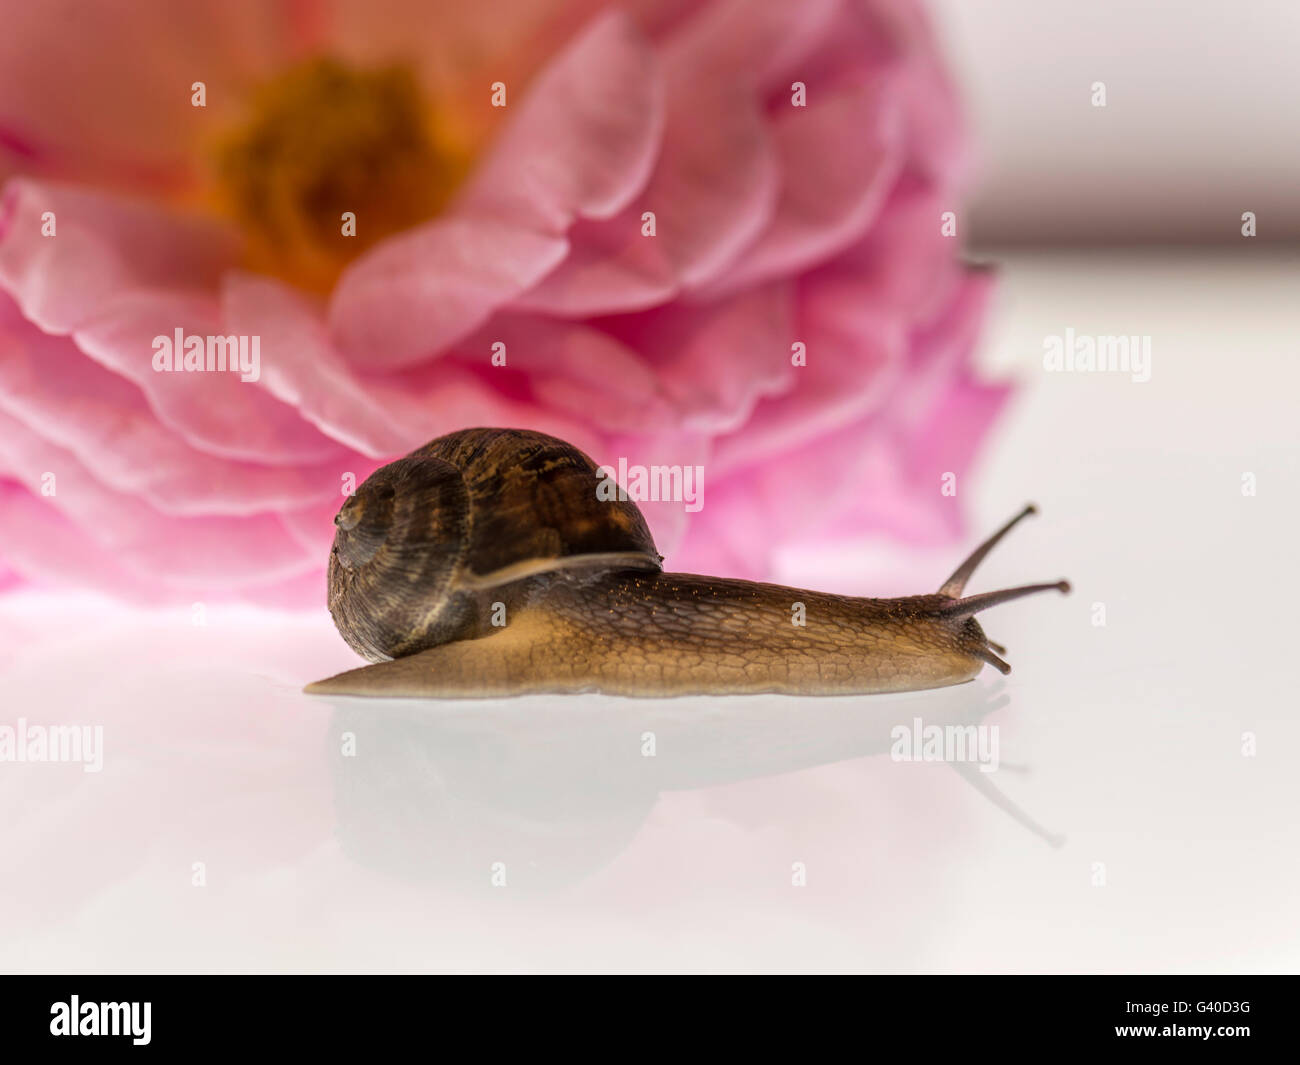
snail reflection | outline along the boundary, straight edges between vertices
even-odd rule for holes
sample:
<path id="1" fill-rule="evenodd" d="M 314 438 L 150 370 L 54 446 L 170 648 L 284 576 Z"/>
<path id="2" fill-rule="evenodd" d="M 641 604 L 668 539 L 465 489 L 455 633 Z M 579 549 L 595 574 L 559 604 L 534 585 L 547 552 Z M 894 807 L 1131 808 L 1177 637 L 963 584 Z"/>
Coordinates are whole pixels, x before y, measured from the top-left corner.
<path id="1" fill-rule="evenodd" d="M 629 845 L 663 793 L 709 788 L 879 755 L 889 773 L 940 771 L 890 761 L 900 726 L 975 726 L 1009 701 L 1000 689 L 974 684 L 960 688 L 888 696 L 805 699 L 759 696 L 742 699 L 690 698 L 652 701 L 590 698 L 558 701 L 535 698 L 470 703 L 336 698 L 331 729 L 338 832 L 346 854 L 362 865 L 423 882 L 486 892 L 498 863 L 513 890 L 549 891 L 573 884 L 603 868 Z M 1058 842 L 999 791 L 1008 766 L 998 773 L 982 773 L 976 761 L 950 763 L 971 785 L 1043 840 Z M 354 754 L 340 753 L 343 742 L 351 743 Z"/>

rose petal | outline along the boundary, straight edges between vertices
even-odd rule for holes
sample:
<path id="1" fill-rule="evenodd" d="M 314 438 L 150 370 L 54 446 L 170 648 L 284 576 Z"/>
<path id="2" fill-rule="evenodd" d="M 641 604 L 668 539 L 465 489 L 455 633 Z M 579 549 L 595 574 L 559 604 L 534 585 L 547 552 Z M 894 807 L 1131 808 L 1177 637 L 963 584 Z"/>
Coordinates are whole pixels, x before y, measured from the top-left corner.
<path id="1" fill-rule="evenodd" d="M 278 281 L 237 272 L 228 275 L 223 285 L 223 309 L 225 320 L 233 332 L 262 337 L 262 381 L 269 392 L 329 436 L 370 457 L 405 453 L 423 442 L 430 411 L 418 399 L 386 379 L 372 376 L 362 381 L 336 350 L 321 315 L 302 295 Z"/>
<path id="2" fill-rule="evenodd" d="M 15 481 L 0 475 L 0 555 L 27 579 L 41 584 L 94 589 L 112 596 L 147 603 L 163 602 L 170 598 L 167 589 L 152 576 L 126 570 L 114 553 L 90 538 L 82 528 Z"/>
<path id="3" fill-rule="evenodd" d="M 1004 385 L 985 385 L 964 374 L 934 397 L 925 415 L 896 433 L 879 413 L 808 441 L 765 462 L 753 465 L 712 484 L 704 510 L 693 518 L 672 562 L 673 567 L 761 579 L 771 578 L 775 547 L 886 535 L 905 542 L 930 545 L 947 542 L 964 530 L 958 498 L 941 495 L 942 476 L 952 473 L 963 481 L 1011 389 Z"/>
<path id="4" fill-rule="evenodd" d="M 747 419 L 760 398 L 785 392 L 795 386 L 799 371 L 792 365 L 792 345 L 798 338 L 794 322 L 794 288 L 788 284 L 769 284 L 701 307 L 677 303 L 645 313 L 611 320 L 610 327 L 653 365 L 659 390 L 678 408 L 681 427 L 692 432 L 726 433 L 736 429 Z"/>
<path id="5" fill-rule="evenodd" d="M 328 462 L 345 455 L 347 449 L 323 435 L 292 408 L 279 401 L 257 381 L 243 381 L 239 372 L 213 370 L 209 372 L 155 371 L 153 363 L 155 337 L 173 338 L 178 328 L 185 337 L 229 336 L 215 296 L 190 297 L 145 291 L 122 295 L 101 308 L 95 320 L 72 334 L 76 345 L 95 361 L 135 383 L 143 391 L 159 420 L 199 450 L 233 459 L 280 465 Z"/>
<path id="6" fill-rule="evenodd" d="M 574 316 L 643 309 L 669 299 L 680 287 L 702 284 L 716 274 L 762 231 L 773 211 L 778 191 L 778 174 L 767 127 L 752 79 L 708 62 L 707 49 L 693 37 L 667 46 L 663 67 L 669 85 L 662 151 L 648 184 L 628 209 L 605 223 L 578 223 L 568 232 L 572 250 L 562 265 L 514 304 L 520 308 Z M 647 210 L 654 213 L 654 236 L 642 235 Z M 725 42 L 708 38 L 716 51 L 725 53 Z"/>
<path id="7" fill-rule="evenodd" d="M 568 250 L 554 269 L 539 279 L 539 283 L 520 293 L 510 302 L 513 309 L 578 317 L 586 315 L 640 310 L 658 305 L 672 298 L 680 286 L 670 250 L 644 234 L 641 203 L 606 223 L 579 221 L 568 230 Z"/>
<path id="8" fill-rule="evenodd" d="M 770 225 L 700 297 L 709 298 L 739 290 L 761 280 L 788 275 L 819 262 L 847 247 L 864 233 L 878 215 L 901 164 L 899 115 L 893 104 L 890 84 L 882 78 L 869 85 L 853 85 L 814 99 L 806 108 L 783 108 L 773 124 L 773 138 L 783 179 L 780 200 Z"/>
<path id="9" fill-rule="evenodd" d="M 799 446 L 803 442 L 859 420 L 882 404 L 902 369 L 908 341 L 904 324 L 888 311 L 873 305 L 860 286 L 844 281 L 826 280 L 800 286 L 796 337 L 806 345 L 806 365 L 796 369 L 794 386 L 786 393 L 760 400 L 749 420 L 735 432 L 717 439 L 713 461 L 720 473 L 772 458 Z"/>
<path id="10" fill-rule="evenodd" d="M 53 491 L 44 501 L 84 530 L 119 561 L 121 568 L 151 580 L 202 589 L 219 582 L 234 586 L 288 579 L 320 564 L 306 557 L 273 514 L 241 517 L 181 518 L 163 515 L 144 502 L 103 487 L 70 452 L 38 437 L 20 422 L 0 412 L 0 474 L 18 482 L 34 494 L 42 491 L 44 473 L 54 474 Z"/>
<path id="11" fill-rule="evenodd" d="M 664 118 L 664 89 L 652 51 L 630 18 L 615 10 L 598 19 L 530 85 L 522 104 L 478 171 L 460 204 L 471 211 L 561 235 L 575 217 L 602 219 L 616 215 L 647 180 L 659 146 Z"/>
<path id="12" fill-rule="evenodd" d="M 467 149 L 474 150 L 501 120 L 516 111 L 531 80 L 598 14 L 609 6 L 606 0 L 493 0 L 489 3 L 441 3 L 432 11 L 428 0 L 384 0 L 381 17 L 377 17 L 375 0 L 334 0 L 330 5 L 294 4 L 294 15 L 305 12 L 318 23 L 315 39 L 305 42 L 305 50 L 339 56 L 362 68 L 392 62 L 395 57 L 409 57 L 437 117 L 452 125 Z M 509 107 L 501 109 L 485 107 L 493 81 L 507 84 Z"/>
<path id="13" fill-rule="evenodd" d="M 347 269 L 336 286 L 329 309 L 329 324 L 333 338 L 350 363 L 372 370 L 392 370 L 433 358 L 444 348 L 478 327 L 498 308 L 542 278 L 562 260 L 569 247 L 564 239 L 478 216 L 465 215 L 445 218 L 385 241 Z"/>
<path id="14" fill-rule="evenodd" d="M 223 459 L 195 449 L 155 419 L 140 389 L 84 356 L 69 339 L 45 334 L 21 319 L 11 299 L 0 295 L 0 408 L 46 439 L 72 452 L 96 479 L 115 490 L 142 497 L 161 512 L 180 516 L 211 514 L 238 515 L 305 505 L 333 498 L 339 482 L 338 464 L 320 464 L 298 467 L 274 467 Z"/>
<path id="15" fill-rule="evenodd" d="M 9 591 L 21 587 L 25 582 L 23 575 L 16 570 L 10 568 L 0 560 L 0 591 Z"/>
<path id="16" fill-rule="evenodd" d="M 263 346 L 263 382 L 269 391 L 299 411 L 300 416 L 370 459 L 398 457 L 444 433 L 477 425 L 526 426 L 574 440 L 589 432 L 585 410 L 575 417 L 546 413 L 527 397 L 513 397 L 499 386 L 490 365 L 490 341 L 482 339 L 480 369 L 465 364 L 462 359 L 442 358 L 432 365 L 386 374 L 361 374 L 338 355 L 316 310 L 295 291 L 277 281 L 236 273 L 225 280 L 224 304 L 228 323 L 242 331 L 261 333 Z M 523 358 L 528 347 L 522 342 L 511 342 L 517 357 Z"/>
<path id="17" fill-rule="evenodd" d="M 801 0 L 796 5 L 784 0 L 718 0 L 695 6 L 690 18 L 676 24 L 665 40 L 665 47 L 687 68 L 709 69 L 720 79 L 743 80 L 761 94 L 783 90 L 788 101 L 790 86 L 787 77 L 818 47 L 831 30 L 845 0 Z"/>
<path id="18" fill-rule="evenodd" d="M 955 474 L 960 485 L 974 462 L 978 446 L 1012 391 L 1007 384 L 979 382 L 971 366 L 971 357 L 991 293 L 992 276 L 977 271 L 964 277 L 941 316 L 915 332 L 908 360 L 909 367 L 869 431 L 878 457 L 872 469 L 874 490 L 854 494 L 852 505 L 825 528 L 828 536 L 872 529 L 913 542 L 940 543 L 960 533 L 963 528 L 958 497 L 944 496 L 938 491 L 945 474 Z"/>
<path id="19" fill-rule="evenodd" d="M 899 1 L 859 11 L 858 15 L 884 28 L 898 59 L 892 68 L 900 80 L 896 90 L 907 117 L 904 126 L 912 168 L 921 175 L 950 187 L 962 184 L 969 167 L 969 154 L 957 92 L 941 61 L 942 53 L 925 6 L 912 0 Z"/>
<path id="20" fill-rule="evenodd" d="M 810 103 L 848 84 L 861 83 L 886 74 L 893 83 L 892 94 L 905 116 L 901 128 L 905 145 L 906 169 L 949 186 L 959 181 L 966 167 L 966 149 L 955 92 L 940 63 L 938 46 L 922 5 L 908 0 L 891 0 L 885 3 L 844 3 L 835 14 L 817 47 L 803 59 L 800 75 L 806 84 Z"/>
<path id="21" fill-rule="evenodd" d="M 46 0 L 40 4 L 6 3 L 0 45 L 0 126 L 28 148 L 17 161 L 26 171 L 134 188 L 174 189 L 193 178 L 193 161 L 204 141 L 226 120 L 248 84 L 271 70 L 285 36 L 284 6 L 255 0 L 192 0 L 180 5 L 167 0 L 134 0 L 129 4 L 75 0 Z M 207 107 L 192 106 L 190 85 L 199 79 L 207 86 Z"/>
<path id="22" fill-rule="evenodd" d="M 923 323 L 914 331 L 909 348 L 906 373 L 899 392 L 890 403 L 890 415 L 895 420 L 906 418 L 911 410 L 900 401 L 905 393 L 921 410 L 930 408 L 928 398 L 969 372 L 970 358 L 993 291 L 994 275 L 990 269 L 969 269 L 959 277 L 941 313 Z"/>
<path id="23" fill-rule="evenodd" d="M 322 461 L 343 451 L 260 387 L 231 373 L 157 373 L 152 366 L 155 336 L 173 337 L 178 327 L 187 335 L 225 335 L 210 291 L 230 261 L 232 245 L 225 229 L 126 200 L 28 181 L 12 181 L 0 199 L 0 288 L 11 295 L 27 318 L 47 333 L 71 334 L 78 346 L 102 365 L 134 382 L 145 394 L 160 419 L 193 446 L 215 454 L 273 464 Z M 42 236 L 42 215 L 54 212 L 56 236 Z"/>
<path id="24" fill-rule="evenodd" d="M 944 234 L 942 215 L 947 211 L 958 213 L 960 231 L 959 205 L 948 191 L 912 174 L 905 174 L 895 185 L 875 224 L 863 239 L 809 275 L 813 281 L 833 277 L 859 284 L 880 306 L 891 307 L 907 321 L 920 320 L 939 312 L 952 295 L 961 275 L 953 256 L 954 238 Z"/>
<path id="25" fill-rule="evenodd" d="M 480 181 L 471 188 L 459 213 L 383 242 L 344 272 L 332 296 L 329 318 L 334 337 L 350 362 L 373 369 L 401 368 L 428 358 L 480 326 L 492 314 L 549 273 L 566 255 L 569 244 L 559 234 L 574 213 L 600 217 L 613 212 L 643 183 L 659 131 L 658 85 L 650 66 L 651 56 L 631 21 L 613 14 L 594 23 L 544 73 Z M 524 124 L 531 117 L 540 124 L 535 128 Z"/>
<path id="26" fill-rule="evenodd" d="M 525 314 L 501 314 L 458 349 L 458 358 L 486 367 L 495 343 L 504 344 L 506 367 L 493 367 L 487 378 L 518 374 L 520 383 L 536 401 L 565 416 L 610 432 L 649 432 L 680 424 L 681 412 L 656 371 L 636 350 L 604 331 L 590 325 Z"/>
<path id="27" fill-rule="evenodd" d="M 138 201 L 81 190 L 67 186 L 15 178 L 0 193 L 0 286 L 16 300 L 27 317 L 46 332 L 66 334 L 94 319 L 113 300 L 130 291 L 162 289 L 173 291 L 210 289 L 237 254 L 237 243 L 230 230 L 210 220 L 172 214 Z M 44 235 L 47 223 L 55 228 L 52 235 Z"/>

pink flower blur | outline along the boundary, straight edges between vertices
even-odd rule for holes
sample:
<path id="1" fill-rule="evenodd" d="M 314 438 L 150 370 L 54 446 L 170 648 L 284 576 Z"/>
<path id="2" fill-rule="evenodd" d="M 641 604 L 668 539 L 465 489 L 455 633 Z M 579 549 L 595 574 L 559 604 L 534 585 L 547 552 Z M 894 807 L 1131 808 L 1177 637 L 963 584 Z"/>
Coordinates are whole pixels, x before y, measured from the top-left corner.
<path id="1" fill-rule="evenodd" d="M 957 501 L 938 491 L 943 473 L 963 474 L 1008 391 L 975 378 L 970 361 L 990 282 L 961 264 L 940 215 L 959 206 L 964 153 L 957 102 L 923 13 L 909 0 L 716 0 L 689 2 L 252 3 L 141 1 L 130 5 L 4 2 L 0 66 L 0 586 L 65 584 L 153 602 L 232 598 L 297 607 L 324 602 L 323 570 L 344 485 L 440 434 L 477 424 L 533 428 L 567 439 L 603 463 L 703 466 L 704 506 L 643 505 L 670 568 L 762 579 L 779 547 L 879 533 L 929 545 L 962 531 Z M 269 261 L 255 247 L 279 247 L 213 192 L 214 142 L 248 124 L 258 89 L 316 56 L 362 71 L 399 63 L 446 134 L 444 202 L 368 244 L 338 263 Z M 151 339 L 184 334 L 260 336 L 260 375 L 154 372 Z M 358 182 L 357 233 L 393 198 Z M 494 82 L 505 86 L 506 107 L 492 107 Z M 191 84 L 202 81 L 207 103 L 193 106 Z"/>

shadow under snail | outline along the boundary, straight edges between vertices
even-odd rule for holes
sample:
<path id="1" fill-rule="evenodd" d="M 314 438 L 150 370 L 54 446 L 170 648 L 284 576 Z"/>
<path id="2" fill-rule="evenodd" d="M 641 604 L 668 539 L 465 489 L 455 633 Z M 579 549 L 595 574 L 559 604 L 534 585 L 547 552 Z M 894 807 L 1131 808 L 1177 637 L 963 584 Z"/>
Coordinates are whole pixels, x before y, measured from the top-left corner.
<path id="1" fill-rule="evenodd" d="M 597 496 L 602 477 L 590 457 L 559 439 L 532 431 L 478 428 L 451 433 L 374 472 L 339 509 L 328 571 L 328 607 L 345 642 L 373 663 L 308 685 L 306 692 L 360 696 L 483 697 L 595 691 L 628 696 L 778 693 L 812 695 L 897 692 L 941 687 L 972 680 L 985 664 L 1011 671 L 972 615 L 989 607 L 1044 590 L 1070 591 L 1067 581 L 1039 584 L 961 597 L 971 573 L 1003 536 L 1035 507 L 1027 507 L 973 552 L 933 594 L 887 599 L 843 596 L 736 579 L 665 573 L 644 518 L 633 502 Z M 804 625 L 793 624 L 796 603 L 804 604 Z"/>

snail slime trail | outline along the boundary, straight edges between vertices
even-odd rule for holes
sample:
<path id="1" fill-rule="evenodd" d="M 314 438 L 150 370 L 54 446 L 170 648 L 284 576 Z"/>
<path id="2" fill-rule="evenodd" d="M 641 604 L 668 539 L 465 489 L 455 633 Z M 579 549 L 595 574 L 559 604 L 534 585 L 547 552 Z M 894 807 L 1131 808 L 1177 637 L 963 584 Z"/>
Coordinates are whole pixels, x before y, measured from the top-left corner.
<path id="1" fill-rule="evenodd" d="M 526 430 L 477 428 L 443 436 L 373 473 L 339 509 L 328 567 L 328 605 L 341 636 L 372 664 L 307 685 L 306 692 L 341 695 L 455 698 L 589 692 L 642 697 L 774 693 L 809 695 L 888 693 L 941 687 L 971 680 L 988 664 L 1006 674 L 1005 649 L 987 639 L 974 615 L 988 608 L 1046 590 L 1070 591 L 1064 580 L 964 596 L 965 585 L 986 554 L 1035 507 L 1027 506 L 971 554 L 934 593 L 891 599 L 854 597 L 734 579 L 665 572 L 644 518 L 627 492 L 597 491 L 608 479 L 583 452 L 556 438 Z M 804 625 L 792 624 L 792 609 L 802 603 Z"/>

